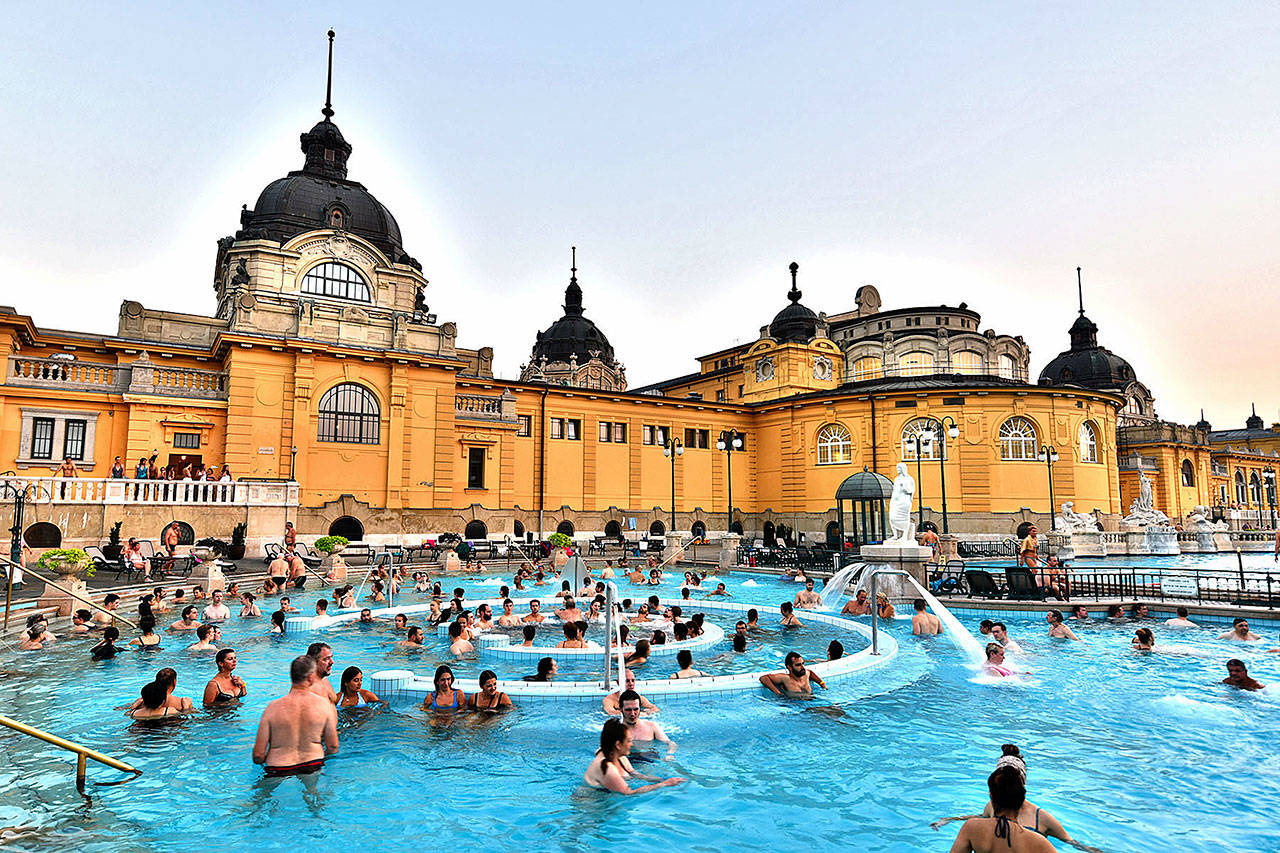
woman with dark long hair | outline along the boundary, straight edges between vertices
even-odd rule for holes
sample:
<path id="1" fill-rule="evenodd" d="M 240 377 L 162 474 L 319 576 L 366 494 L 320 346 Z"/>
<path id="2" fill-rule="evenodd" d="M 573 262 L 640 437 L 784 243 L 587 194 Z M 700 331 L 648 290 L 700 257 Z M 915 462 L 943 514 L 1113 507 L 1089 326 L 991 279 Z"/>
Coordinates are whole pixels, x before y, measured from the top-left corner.
<path id="1" fill-rule="evenodd" d="M 639 794 L 682 783 L 687 780 L 680 777 L 674 777 L 662 780 L 636 773 L 630 763 L 628 757 L 631 747 L 631 739 L 628 727 L 615 717 L 604 722 L 600 738 L 600 746 L 584 775 L 584 782 L 590 787 L 603 789 L 622 794 Z M 632 777 L 644 779 L 652 783 L 633 789 L 628 785 L 627 780 Z M 624 693 L 621 699 L 635 698 Z"/>

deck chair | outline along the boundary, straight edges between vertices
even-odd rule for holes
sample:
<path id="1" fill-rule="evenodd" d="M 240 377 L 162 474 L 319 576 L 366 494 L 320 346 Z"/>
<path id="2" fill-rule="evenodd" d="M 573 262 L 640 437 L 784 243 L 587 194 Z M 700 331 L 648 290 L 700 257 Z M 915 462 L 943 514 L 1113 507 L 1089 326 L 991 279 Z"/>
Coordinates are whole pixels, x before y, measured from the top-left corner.
<path id="1" fill-rule="evenodd" d="M 1037 585 L 1034 573 L 1029 569 L 1022 567 L 1014 567 L 1006 570 L 1006 580 L 1008 584 L 1008 598 L 1022 600 L 1043 600 L 1045 596 L 1045 590 Z"/>
<path id="2" fill-rule="evenodd" d="M 266 543 L 264 547 L 265 556 L 263 560 L 264 564 L 269 564 L 279 557 L 283 556 L 286 553 L 281 545 L 274 543 Z"/>
<path id="3" fill-rule="evenodd" d="M 300 542 L 295 544 L 294 551 L 303 561 L 308 568 L 315 569 L 319 568 L 323 560 L 322 556 L 320 555 L 304 543 Z"/>
<path id="4" fill-rule="evenodd" d="M 972 598 L 976 596 L 999 599 L 1004 597 L 1004 589 L 999 586 L 988 571 L 976 570 L 965 570 L 964 575 L 969 588 L 969 597 Z"/>

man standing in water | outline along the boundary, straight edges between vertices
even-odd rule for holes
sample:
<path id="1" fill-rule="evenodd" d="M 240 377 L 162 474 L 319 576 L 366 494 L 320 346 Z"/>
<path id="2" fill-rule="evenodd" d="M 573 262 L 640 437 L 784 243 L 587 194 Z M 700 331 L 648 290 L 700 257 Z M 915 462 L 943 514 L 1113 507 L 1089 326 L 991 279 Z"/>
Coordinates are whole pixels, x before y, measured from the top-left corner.
<path id="1" fill-rule="evenodd" d="M 676 743 L 670 740 L 660 724 L 652 720 L 640 719 L 641 707 L 641 697 L 633 690 L 629 689 L 622 692 L 620 698 L 621 720 L 628 730 L 633 742 L 658 741 L 667 744 L 667 758 L 671 757 L 677 749 Z"/>
<path id="2" fill-rule="evenodd" d="M 912 634 L 917 635 L 943 635 L 943 627 L 940 618 L 926 611 L 926 603 L 924 599 L 918 598 L 914 600 L 913 606 L 916 612 L 912 617 Z"/>
<path id="3" fill-rule="evenodd" d="M 846 602 L 841 612 L 842 615 L 852 615 L 856 616 L 867 615 L 871 614 L 871 606 L 868 600 L 868 592 L 864 589 L 858 591 L 855 599 Z"/>
<path id="4" fill-rule="evenodd" d="M 1264 685 L 1251 677 L 1248 673 L 1246 665 L 1240 659 L 1229 659 L 1226 664 L 1228 677 L 1222 681 L 1223 684 L 1251 691 L 1263 690 Z"/>
<path id="5" fill-rule="evenodd" d="M 269 703 L 262 716 L 253 748 L 253 762 L 265 765 L 266 777 L 309 776 L 320 770 L 327 754 L 334 754 L 339 748 L 335 703 L 326 701 L 313 691 L 316 679 L 316 660 L 308 654 L 294 659 L 290 668 L 292 686 L 286 695 Z"/>
<path id="6" fill-rule="evenodd" d="M 815 591 L 814 587 L 815 583 L 813 579 L 806 579 L 805 584 L 805 589 L 801 591 L 795 596 L 794 603 L 795 606 L 806 609 L 817 609 L 821 604 L 821 595 Z"/>
<path id="7" fill-rule="evenodd" d="M 321 642 L 310 644 L 306 655 L 315 661 L 314 679 L 310 688 L 312 692 L 326 699 L 332 704 L 336 706 L 337 696 L 328 679 L 333 667 L 334 660 L 332 650 L 328 644 Z"/>
<path id="8" fill-rule="evenodd" d="M 603 710 L 608 714 L 620 714 L 620 707 L 621 695 L 626 692 L 635 692 L 638 697 L 643 711 L 647 713 L 657 713 L 659 708 L 636 692 L 636 675 L 631 669 L 624 669 L 623 690 L 608 694 L 603 701 Z"/>
<path id="9" fill-rule="evenodd" d="M 825 689 L 826 685 L 816 673 L 806 669 L 803 658 L 799 653 L 792 651 L 785 658 L 785 673 L 767 673 L 759 677 L 759 682 L 776 695 L 786 698 L 807 698 L 813 695 L 813 682 Z"/>

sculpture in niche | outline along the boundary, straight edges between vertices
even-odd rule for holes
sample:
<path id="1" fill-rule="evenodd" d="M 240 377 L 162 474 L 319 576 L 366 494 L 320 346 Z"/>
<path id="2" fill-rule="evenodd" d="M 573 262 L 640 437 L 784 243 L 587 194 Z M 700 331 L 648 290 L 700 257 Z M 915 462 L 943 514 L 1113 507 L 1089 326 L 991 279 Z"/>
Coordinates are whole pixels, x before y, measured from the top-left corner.
<path id="1" fill-rule="evenodd" d="M 911 513 L 916 485 L 905 462 L 898 462 L 897 467 L 897 475 L 894 480 L 888 513 L 888 521 L 894 536 L 884 544 L 916 544 L 914 536 L 914 525 L 911 520 Z"/>

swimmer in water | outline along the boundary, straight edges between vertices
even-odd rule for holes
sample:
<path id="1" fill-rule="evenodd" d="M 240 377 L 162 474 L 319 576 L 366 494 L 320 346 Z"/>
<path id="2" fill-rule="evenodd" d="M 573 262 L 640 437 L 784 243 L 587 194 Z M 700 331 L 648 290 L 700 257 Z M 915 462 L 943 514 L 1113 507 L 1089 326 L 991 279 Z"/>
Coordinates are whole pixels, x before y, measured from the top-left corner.
<path id="1" fill-rule="evenodd" d="M 797 593 L 793 602 L 796 607 L 807 609 L 814 609 L 821 605 L 821 595 L 814 590 L 815 583 L 813 579 L 806 579 L 804 589 Z"/>
<path id="2" fill-rule="evenodd" d="M 1224 639 L 1236 642 L 1247 642 L 1260 641 L 1262 637 L 1251 632 L 1248 621 L 1241 616 L 1233 620 L 1232 629 L 1219 635 L 1219 639 Z"/>
<path id="3" fill-rule="evenodd" d="M 707 594 L 708 597 L 713 596 L 732 597 L 730 593 L 727 592 L 725 584 L 721 582 L 717 584 L 715 589 Z"/>
<path id="4" fill-rule="evenodd" d="M 517 627 L 520 623 L 520 618 L 514 614 L 514 602 L 509 598 L 504 598 L 502 603 L 503 609 L 502 615 L 498 617 L 497 624 L 501 627 Z"/>
<path id="5" fill-rule="evenodd" d="M 841 615 L 851 615 L 855 616 L 868 615 L 871 613 L 871 606 L 868 600 L 868 592 L 865 590 L 858 590 L 855 598 L 846 602 L 841 611 Z"/>
<path id="6" fill-rule="evenodd" d="M 630 778 L 641 778 L 633 769 L 628 759 L 632 743 L 632 735 L 624 723 L 615 719 L 605 721 L 600 738 L 600 747 L 582 778 L 588 786 L 627 795 L 643 793 L 682 783 L 685 779 L 678 777 L 653 781 L 649 784 L 634 789 L 626 782 Z"/>
<path id="7" fill-rule="evenodd" d="M 1026 800 L 1025 786 L 1017 769 L 1011 766 L 1000 766 L 987 778 L 992 812 L 991 817 L 974 817 L 965 821 L 951 849 L 953 853 L 1005 851 L 1012 853 L 1054 853 L 1055 847 L 1036 831 L 1024 827 L 1018 819 Z"/>
<path id="8" fill-rule="evenodd" d="M 1006 652 L 1013 653 L 1021 653 L 1024 651 L 1019 644 L 1008 636 L 1006 626 L 1001 622 L 994 622 L 991 627 L 990 634 L 993 640 L 1000 644 Z"/>
<path id="9" fill-rule="evenodd" d="M 894 619 L 896 614 L 893 606 L 884 592 L 877 593 L 876 600 L 878 611 L 878 617 L 881 619 Z"/>
<path id="10" fill-rule="evenodd" d="M 1226 664 L 1229 676 L 1220 683 L 1249 691 L 1261 690 L 1266 686 L 1251 677 L 1248 673 L 1246 665 L 1240 659 L 1229 659 Z"/>
<path id="11" fill-rule="evenodd" d="M 927 612 L 925 599 L 917 598 L 913 603 L 915 613 L 912 617 L 912 634 L 917 635 L 940 635 L 944 633 L 942 623 L 938 617 Z"/>
<path id="12" fill-rule="evenodd" d="M 1089 613 L 1087 609 L 1084 605 L 1078 604 L 1072 607 L 1071 614 L 1071 619 L 1075 621 L 1089 621 L 1090 619 Z"/>
<path id="13" fill-rule="evenodd" d="M 1176 617 L 1166 620 L 1165 625 L 1168 627 L 1175 627 L 1179 628 L 1188 627 L 1198 627 L 1197 624 L 1189 619 L 1189 610 L 1184 606 L 1180 606 L 1176 608 Z"/>
<path id="14" fill-rule="evenodd" d="M 463 621 L 459 620 L 450 624 L 448 631 L 448 635 L 450 643 L 450 653 L 456 657 L 463 656 L 472 653 L 474 650 L 473 644 L 464 637 L 464 627 Z"/>
<path id="15" fill-rule="evenodd" d="M 419 649 L 423 647 L 424 643 L 424 639 L 422 629 L 418 626 L 412 626 L 407 629 L 405 640 L 398 641 L 395 645 L 397 648 L 414 649 Z"/>
<path id="16" fill-rule="evenodd" d="M 1049 637 L 1054 638 L 1073 640 L 1079 640 L 1079 637 L 1064 623 L 1062 613 L 1055 609 L 1049 611 L 1046 615 L 1046 620 L 1049 625 Z"/>
<path id="17" fill-rule="evenodd" d="M 198 618 L 198 608 L 194 605 L 187 605 L 181 610 L 181 618 L 170 625 L 169 631 L 194 631 L 198 629 L 200 625 Z"/>
<path id="18" fill-rule="evenodd" d="M 813 696 L 813 683 L 825 689 L 826 685 L 818 675 L 805 667 L 803 657 L 798 653 L 793 651 L 788 653 L 784 661 L 785 671 L 780 673 L 767 673 L 759 677 L 760 683 L 776 695 L 785 698 L 805 698 Z"/>
<path id="19" fill-rule="evenodd" d="M 620 713 L 620 697 L 623 692 L 636 690 L 636 677 L 633 671 L 627 668 L 624 672 L 623 688 L 607 695 L 603 701 L 602 706 L 605 713 L 611 715 Z M 640 702 L 643 713 L 655 713 L 659 711 L 658 707 L 640 695 Z"/>
<path id="20" fill-rule="evenodd" d="M 794 613 L 792 603 L 785 601 L 779 605 L 781 616 L 781 626 L 789 628 L 796 627 L 803 627 L 803 624 Z"/>
<path id="21" fill-rule="evenodd" d="M 669 677 L 672 679 L 682 679 L 703 677 L 707 674 L 693 668 L 693 658 L 690 649 L 681 649 L 677 654 L 677 659 L 680 669 Z"/>
<path id="22" fill-rule="evenodd" d="M 641 718 L 641 700 L 638 693 L 628 688 L 620 694 L 619 702 L 621 722 L 626 726 L 633 740 L 637 742 L 658 742 L 665 743 L 667 747 L 666 759 L 670 759 L 676 751 L 677 745 L 666 734 L 661 725 L 654 721 Z"/>
<path id="23" fill-rule="evenodd" d="M 363 673 L 358 667 L 350 666 L 343 671 L 340 681 L 339 691 L 335 696 L 337 708 L 363 708 L 380 701 L 379 697 L 371 691 L 362 688 Z"/>
<path id="24" fill-rule="evenodd" d="M 513 704 L 508 694 L 497 689 L 497 676 L 492 670 L 485 670 L 480 673 L 479 680 L 480 691 L 471 695 L 468 701 L 468 707 L 473 710 L 481 710 L 494 711 L 512 707 Z"/>
<path id="25" fill-rule="evenodd" d="M 522 622 L 526 623 L 541 624 L 546 618 L 540 611 L 540 602 L 536 599 L 530 600 L 530 613 L 522 618 Z"/>
<path id="26" fill-rule="evenodd" d="M 986 662 L 984 666 L 984 672 L 988 675 L 1000 677 L 1008 677 L 1017 674 L 1013 670 L 1005 666 L 1005 649 L 997 642 L 987 643 L 986 652 Z"/>
<path id="27" fill-rule="evenodd" d="M 1136 629 L 1134 638 L 1131 640 L 1131 644 L 1136 651 L 1152 651 L 1155 643 L 1153 632 L 1147 627 Z"/>

